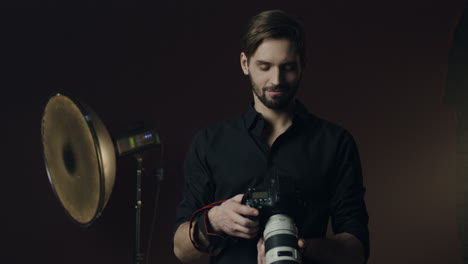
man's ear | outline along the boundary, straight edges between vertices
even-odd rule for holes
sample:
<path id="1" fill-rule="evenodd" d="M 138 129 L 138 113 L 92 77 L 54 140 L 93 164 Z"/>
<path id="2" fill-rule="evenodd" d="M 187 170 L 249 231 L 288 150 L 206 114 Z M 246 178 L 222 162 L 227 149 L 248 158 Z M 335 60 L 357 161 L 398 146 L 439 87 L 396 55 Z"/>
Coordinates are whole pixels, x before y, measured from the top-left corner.
<path id="1" fill-rule="evenodd" d="M 248 59 L 244 52 L 241 52 L 240 57 L 240 62 L 242 70 L 243 71 L 245 75 L 249 75 L 248 63 Z"/>

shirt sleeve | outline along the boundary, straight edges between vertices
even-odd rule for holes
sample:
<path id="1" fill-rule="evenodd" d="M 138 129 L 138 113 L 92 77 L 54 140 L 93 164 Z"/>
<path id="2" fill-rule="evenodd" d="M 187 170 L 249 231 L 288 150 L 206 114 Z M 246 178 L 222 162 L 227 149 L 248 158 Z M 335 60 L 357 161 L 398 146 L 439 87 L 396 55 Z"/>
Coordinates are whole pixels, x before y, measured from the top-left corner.
<path id="1" fill-rule="evenodd" d="M 214 192 L 214 185 L 211 179 L 211 174 L 206 161 L 206 149 L 207 145 L 205 133 L 202 131 L 195 136 L 187 152 L 184 163 L 184 183 L 183 200 L 179 205 L 176 212 L 176 220 L 174 229 L 174 233 L 182 223 L 189 221 L 192 215 L 195 211 L 208 204 L 213 202 Z"/>
<path id="2" fill-rule="evenodd" d="M 336 175 L 332 182 L 331 215 L 332 226 L 334 233 L 349 233 L 358 238 L 364 247 L 366 260 L 368 259 L 370 250 L 369 249 L 368 215 L 364 197 L 366 190 L 363 184 L 363 180 L 361 164 L 357 147 L 351 133 L 345 132 L 342 136 L 337 150 L 336 171 Z"/>

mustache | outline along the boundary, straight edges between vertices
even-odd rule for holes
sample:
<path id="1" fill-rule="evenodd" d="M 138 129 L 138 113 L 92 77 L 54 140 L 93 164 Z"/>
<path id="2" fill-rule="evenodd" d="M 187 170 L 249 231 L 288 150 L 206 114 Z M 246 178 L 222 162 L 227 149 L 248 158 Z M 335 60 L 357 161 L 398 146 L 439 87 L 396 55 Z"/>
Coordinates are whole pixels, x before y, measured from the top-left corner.
<path id="1" fill-rule="evenodd" d="M 275 86 L 265 87 L 262 89 L 265 91 L 273 92 L 280 91 L 285 91 L 289 89 L 288 87 L 280 85 Z"/>

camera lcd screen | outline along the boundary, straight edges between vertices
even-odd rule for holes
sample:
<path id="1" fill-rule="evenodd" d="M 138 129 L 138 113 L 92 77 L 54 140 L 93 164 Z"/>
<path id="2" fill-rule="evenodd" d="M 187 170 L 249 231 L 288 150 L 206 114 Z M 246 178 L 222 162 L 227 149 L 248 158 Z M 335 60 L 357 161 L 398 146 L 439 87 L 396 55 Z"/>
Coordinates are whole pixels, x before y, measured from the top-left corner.
<path id="1" fill-rule="evenodd" d="M 252 198 L 255 199 L 264 199 L 268 198 L 268 192 L 253 192 L 252 194 Z"/>

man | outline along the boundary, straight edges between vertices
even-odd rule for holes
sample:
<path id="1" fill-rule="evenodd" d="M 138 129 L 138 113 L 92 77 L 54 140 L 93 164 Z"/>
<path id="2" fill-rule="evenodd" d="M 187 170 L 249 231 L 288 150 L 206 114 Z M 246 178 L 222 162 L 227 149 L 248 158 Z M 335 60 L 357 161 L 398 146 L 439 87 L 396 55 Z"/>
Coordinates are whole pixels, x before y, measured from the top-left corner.
<path id="1" fill-rule="evenodd" d="M 242 197 L 249 187 L 267 186 L 270 175 L 279 175 L 290 178 L 297 185 L 305 200 L 304 214 L 301 221 L 299 246 L 303 255 L 303 263 L 365 263 L 369 253 L 368 215 L 364 200 L 364 191 L 359 156 L 353 138 L 346 130 L 310 114 L 295 97 L 305 64 L 305 38 L 302 26 L 298 21 L 282 11 L 264 11 L 251 19 L 244 41 L 244 50 L 240 57 L 241 69 L 251 80 L 254 102 L 253 106 L 242 116 L 216 124 L 201 131 L 195 138 L 188 152 L 185 163 L 185 182 L 184 199 L 178 208 L 174 240 L 174 253 L 181 262 L 191 262 L 205 253 L 210 255 L 210 263 L 228 264 L 233 263 L 265 263 L 264 243 L 259 222 L 253 219 L 261 213 L 257 209 L 242 205 Z M 325 237 L 330 216 L 334 233 L 332 237 Z"/>

